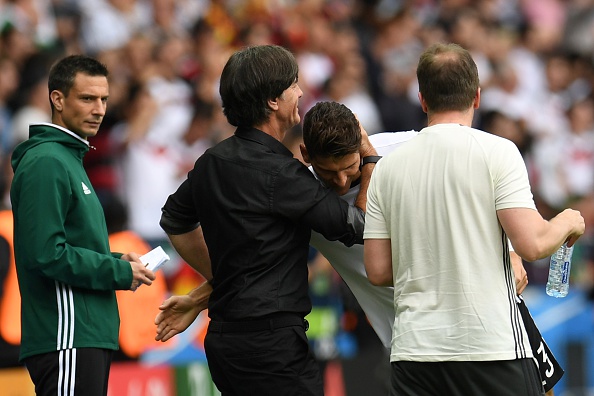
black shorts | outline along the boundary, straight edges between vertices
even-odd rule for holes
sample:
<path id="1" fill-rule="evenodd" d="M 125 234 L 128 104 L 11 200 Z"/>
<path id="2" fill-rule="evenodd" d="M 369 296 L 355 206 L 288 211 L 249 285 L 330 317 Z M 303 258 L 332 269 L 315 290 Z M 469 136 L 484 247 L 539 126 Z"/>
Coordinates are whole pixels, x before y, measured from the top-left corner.
<path id="1" fill-rule="evenodd" d="M 532 351 L 537 364 L 545 391 L 552 389 L 555 384 L 560 380 L 564 373 L 564 371 L 555 358 L 538 329 L 524 301 L 520 296 L 518 300 L 518 305 L 529 339 Z"/>
<path id="2" fill-rule="evenodd" d="M 437 395 L 458 396 L 498 396 L 505 395 L 544 396 L 544 392 L 539 376 L 537 366 L 532 358 L 493 361 L 427 362 L 399 361 L 392 362 L 391 385 L 392 383 L 391 396 L 433 396 Z"/>

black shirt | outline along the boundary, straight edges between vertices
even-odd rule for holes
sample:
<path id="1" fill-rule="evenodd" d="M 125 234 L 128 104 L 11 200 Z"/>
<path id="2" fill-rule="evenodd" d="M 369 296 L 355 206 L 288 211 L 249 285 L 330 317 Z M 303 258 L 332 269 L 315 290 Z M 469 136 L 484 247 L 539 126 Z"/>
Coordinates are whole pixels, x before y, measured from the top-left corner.
<path id="1" fill-rule="evenodd" d="M 234 135 L 206 151 L 197 161 L 194 168 L 175 193 L 169 197 L 163 209 L 160 226 L 169 234 L 187 233 L 201 225 L 211 260 L 213 277 L 212 282 L 213 290 L 209 302 L 209 315 L 213 320 L 226 321 L 249 320 L 280 312 L 290 312 L 305 315 L 311 311 L 311 302 L 308 295 L 307 257 L 311 230 L 315 230 L 331 240 L 340 240 L 348 246 L 362 241 L 364 215 L 360 209 L 348 206 L 335 192 L 323 186 L 301 162 L 281 143 L 261 130 L 239 127 Z"/>

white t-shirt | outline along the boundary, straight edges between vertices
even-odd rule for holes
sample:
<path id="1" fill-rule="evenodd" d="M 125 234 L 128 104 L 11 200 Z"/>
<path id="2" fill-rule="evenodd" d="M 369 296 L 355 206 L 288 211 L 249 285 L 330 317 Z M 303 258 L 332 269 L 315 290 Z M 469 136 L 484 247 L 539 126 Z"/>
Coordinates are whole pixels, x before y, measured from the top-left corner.
<path id="1" fill-rule="evenodd" d="M 505 360 L 532 357 L 532 352 L 516 303 L 515 279 L 507 251 L 507 240 L 495 211 L 508 208 L 535 208 L 523 159 L 516 146 L 509 140 L 458 124 L 440 124 L 423 129 L 416 138 L 384 157 L 375 167 L 369 188 L 364 238 L 391 239 L 395 314 L 391 354 L 391 361 L 472 361 Z"/>
<path id="2" fill-rule="evenodd" d="M 363 261 L 363 245 L 355 245 L 349 248 L 337 241 L 328 241 L 320 233 L 312 232 L 310 244 L 320 252 L 327 259 L 342 278 L 352 292 L 384 346 L 389 349 L 391 344 L 392 332 L 392 327 L 394 320 L 393 287 L 381 287 L 373 286 L 368 280 Z M 370 140 L 379 155 L 386 155 L 400 145 L 418 134 L 415 130 L 405 132 L 388 132 L 370 135 Z M 353 205 L 359 190 L 358 184 L 341 197 Z"/>

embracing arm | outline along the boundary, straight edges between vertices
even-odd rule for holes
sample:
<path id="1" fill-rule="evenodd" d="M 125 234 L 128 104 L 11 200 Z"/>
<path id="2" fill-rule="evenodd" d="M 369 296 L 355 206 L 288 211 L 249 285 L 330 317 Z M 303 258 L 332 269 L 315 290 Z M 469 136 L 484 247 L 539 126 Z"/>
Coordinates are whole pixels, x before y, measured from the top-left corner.
<path id="1" fill-rule="evenodd" d="M 375 166 L 375 162 L 369 162 L 361 167 L 360 188 L 359 192 L 355 200 L 355 206 L 359 208 L 364 212 L 366 211 L 367 192 L 372 173 Z M 372 156 L 377 156 L 377 152 L 369 140 L 369 137 L 363 126 L 360 126 L 362 138 L 360 150 L 360 154 L 361 158 Z"/>
<path id="2" fill-rule="evenodd" d="M 375 166 L 375 162 L 369 162 L 361 167 L 360 186 L 359 191 L 355 200 L 354 205 L 347 206 L 347 215 L 346 219 L 347 223 L 353 230 L 355 237 L 349 241 L 341 240 L 347 246 L 351 246 L 355 243 L 362 244 L 364 239 L 362 239 L 365 223 L 365 215 L 367 200 L 367 192 L 373 170 Z M 364 128 L 360 126 L 362 137 L 361 147 L 359 151 L 361 158 L 372 156 L 377 156 L 377 152 L 372 145 Z M 326 219 L 329 217 L 323 216 L 320 219 Z M 331 218 L 334 216 L 328 216 Z"/>

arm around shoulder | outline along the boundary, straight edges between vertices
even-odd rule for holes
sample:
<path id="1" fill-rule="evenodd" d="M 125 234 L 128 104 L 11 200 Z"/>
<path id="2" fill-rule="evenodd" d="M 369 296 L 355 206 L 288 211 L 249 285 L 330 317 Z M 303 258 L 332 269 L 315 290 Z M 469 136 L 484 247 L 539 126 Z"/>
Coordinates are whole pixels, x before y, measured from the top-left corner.
<path id="1" fill-rule="evenodd" d="M 360 189 L 355 201 L 355 206 L 366 212 L 367 193 L 372 173 L 376 163 L 379 158 L 375 149 L 369 140 L 369 136 L 363 127 L 360 126 L 362 138 L 360 150 L 359 152 L 362 159 L 368 157 L 372 157 L 376 160 L 362 162 L 360 182 Z"/>

